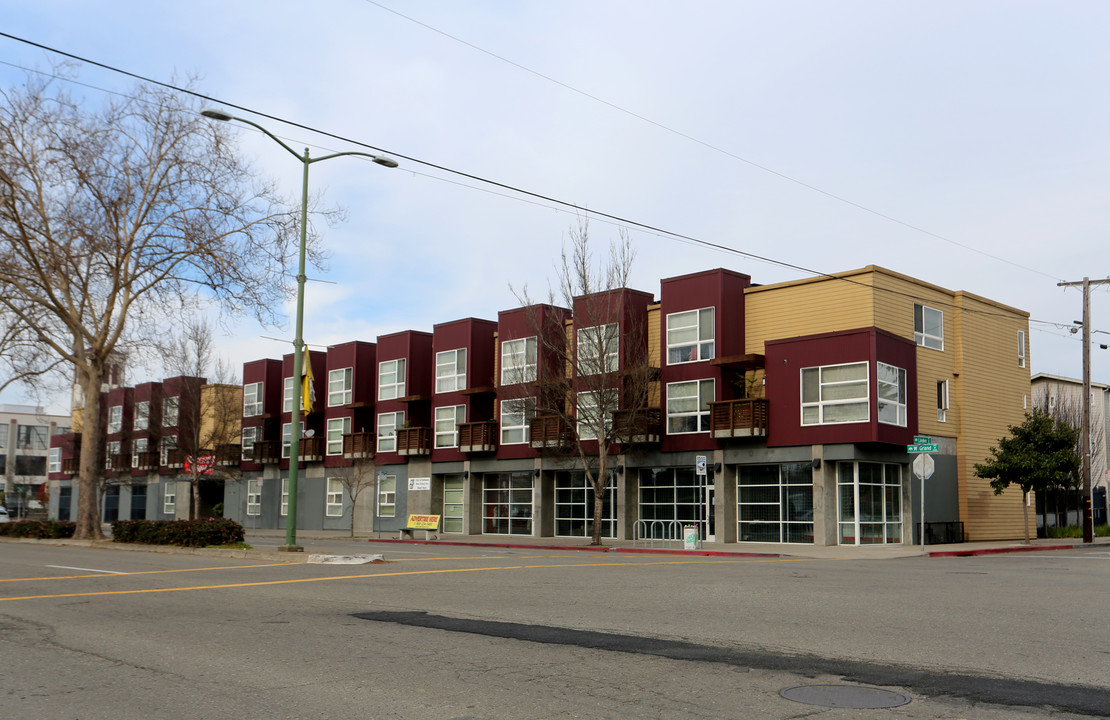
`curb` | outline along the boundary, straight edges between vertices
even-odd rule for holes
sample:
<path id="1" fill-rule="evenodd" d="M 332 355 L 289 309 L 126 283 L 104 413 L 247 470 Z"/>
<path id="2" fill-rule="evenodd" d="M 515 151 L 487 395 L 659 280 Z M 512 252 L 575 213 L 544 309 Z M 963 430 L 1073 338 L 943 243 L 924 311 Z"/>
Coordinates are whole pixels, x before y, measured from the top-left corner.
<path id="1" fill-rule="evenodd" d="M 963 557 L 1000 554 L 1047 551 L 1072 550 L 1083 546 L 1075 544 L 1063 544 L 1061 545 L 1019 546 L 943 551 L 935 551 L 926 553 L 928 557 Z"/>
<path id="2" fill-rule="evenodd" d="M 783 557 L 780 553 L 735 552 L 710 550 L 691 550 L 652 548 L 633 548 L 602 546 L 572 546 L 502 543 L 475 543 L 460 541 L 402 539 L 385 539 L 369 538 L 368 542 L 375 543 L 458 546 L 479 548 L 483 547 L 534 550 L 603 552 L 673 555 L 702 556 L 774 558 Z"/>

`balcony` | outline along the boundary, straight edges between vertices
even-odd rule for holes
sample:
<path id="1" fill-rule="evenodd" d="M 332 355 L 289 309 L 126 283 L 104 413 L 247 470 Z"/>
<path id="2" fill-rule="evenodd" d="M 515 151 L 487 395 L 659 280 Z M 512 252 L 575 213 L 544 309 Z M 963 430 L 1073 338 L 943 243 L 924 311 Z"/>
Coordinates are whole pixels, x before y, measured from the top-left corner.
<path id="1" fill-rule="evenodd" d="M 241 445 L 237 444 L 223 444 L 216 447 L 215 454 L 215 464 L 218 466 L 238 466 L 242 457 Z"/>
<path id="2" fill-rule="evenodd" d="M 374 457 L 376 446 L 376 437 L 374 433 L 366 432 L 343 434 L 343 457 L 347 459 L 368 459 Z"/>
<path id="3" fill-rule="evenodd" d="M 153 471 L 158 469 L 160 464 L 160 453 L 156 450 L 144 451 L 136 453 L 134 457 L 133 469 L 144 471 Z"/>
<path id="4" fill-rule="evenodd" d="M 169 469 L 184 469 L 185 461 L 186 454 L 184 449 L 180 448 L 173 448 L 166 451 L 163 466 Z"/>
<path id="5" fill-rule="evenodd" d="M 468 453 L 495 452 L 497 445 L 498 422 L 494 421 L 479 421 L 481 422 L 462 423 L 458 424 L 458 443 L 460 451 Z"/>
<path id="6" fill-rule="evenodd" d="M 766 437 L 768 424 L 768 401 L 764 399 L 740 399 L 710 403 L 711 425 L 711 435 L 716 438 Z"/>
<path id="7" fill-rule="evenodd" d="M 325 449 L 325 437 L 321 436 L 314 436 L 310 437 L 302 437 L 299 441 L 299 454 L 301 462 L 311 462 L 323 460 Z"/>
<path id="8" fill-rule="evenodd" d="M 129 453 L 112 454 L 110 460 L 110 471 L 119 472 L 129 471 L 132 467 L 131 462 L 131 456 Z"/>
<path id="9" fill-rule="evenodd" d="M 413 427 L 409 428 L 400 428 L 396 430 L 396 437 L 397 453 L 404 456 L 427 455 L 431 453 L 431 429 L 426 427 Z"/>
<path id="10" fill-rule="evenodd" d="M 269 464 L 278 463 L 282 459 L 281 454 L 281 445 L 280 441 L 269 440 L 271 441 L 256 441 L 253 446 L 253 462 L 259 464 Z"/>
<path id="11" fill-rule="evenodd" d="M 573 433 L 565 421 L 559 416 L 537 416 L 530 421 L 530 444 L 532 448 L 570 448 L 573 443 Z"/>
<path id="12" fill-rule="evenodd" d="M 657 444 L 661 441 L 662 417 L 660 408 L 646 408 L 635 411 L 627 410 L 617 410 L 613 412 L 613 429 L 615 438 L 619 438 L 620 442 L 631 444 Z"/>
<path id="13" fill-rule="evenodd" d="M 79 457 L 74 457 L 70 458 L 62 458 L 61 472 L 67 474 L 73 475 L 79 473 L 79 465 L 80 461 Z"/>

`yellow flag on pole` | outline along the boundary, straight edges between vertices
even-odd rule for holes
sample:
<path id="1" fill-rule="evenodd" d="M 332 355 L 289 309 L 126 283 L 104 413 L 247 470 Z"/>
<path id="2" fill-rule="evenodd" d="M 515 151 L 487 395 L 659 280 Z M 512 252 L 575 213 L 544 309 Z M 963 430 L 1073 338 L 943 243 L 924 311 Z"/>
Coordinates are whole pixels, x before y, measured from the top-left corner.
<path id="1" fill-rule="evenodd" d="M 302 405 L 303 413 L 307 415 L 313 411 L 315 402 L 314 378 L 312 370 L 310 354 L 304 350 L 302 358 L 302 385 L 301 389 L 302 397 Z"/>

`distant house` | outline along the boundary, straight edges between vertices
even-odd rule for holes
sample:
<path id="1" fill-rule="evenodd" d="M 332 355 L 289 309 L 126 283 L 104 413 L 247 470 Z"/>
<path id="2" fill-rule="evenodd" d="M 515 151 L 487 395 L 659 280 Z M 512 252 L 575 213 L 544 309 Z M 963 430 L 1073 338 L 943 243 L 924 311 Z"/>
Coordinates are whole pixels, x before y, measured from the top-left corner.
<path id="1" fill-rule="evenodd" d="M 0 408 L 0 475 L 2 479 L 3 503 L 13 518 L 23 517 L 31 511 L 41 509 L 40 497 L 42 485 L 47 482 L 49 471 L 56 459 L 50 451 L 52 437 L 69 432 L 70 417 L 47 414 L 43 408 L 34 406 L 2 404 Z"/>

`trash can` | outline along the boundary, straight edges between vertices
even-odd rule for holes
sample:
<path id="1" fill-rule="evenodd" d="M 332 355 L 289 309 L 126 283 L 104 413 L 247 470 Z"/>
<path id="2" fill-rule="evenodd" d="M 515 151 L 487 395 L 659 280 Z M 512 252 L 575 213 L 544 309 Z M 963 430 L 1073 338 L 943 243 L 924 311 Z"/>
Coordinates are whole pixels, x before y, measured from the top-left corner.
<path id="1" fill-rule="evenodd" d="M 700 541 L 700 534 L 698 525 L 685 525 L 683 528 L 683 550 L 695 550 L 699 549 Z"/>

